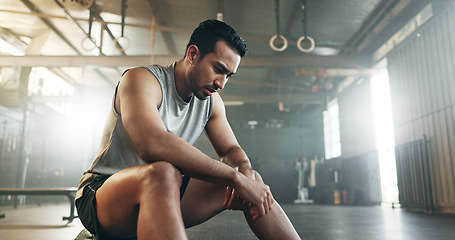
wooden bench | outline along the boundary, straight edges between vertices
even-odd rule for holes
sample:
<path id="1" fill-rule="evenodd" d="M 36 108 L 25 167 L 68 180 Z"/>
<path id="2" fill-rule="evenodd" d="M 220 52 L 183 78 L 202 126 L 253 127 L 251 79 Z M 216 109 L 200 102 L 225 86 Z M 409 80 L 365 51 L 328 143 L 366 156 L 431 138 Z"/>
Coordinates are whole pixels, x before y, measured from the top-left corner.
<path id="1" fill-rule="evenodd" d="M 78 188 L 72 187 L 66 188 L 0 188 L 0 195 L 63 195 L 68 197 L 70 204 L 70 215 L 67 217 L 63 217 L 63 220 L 68 220 L 66 221 L 71 222 L 78 217 L 74 215 L 75 207 L 75 195 Z M 4 214 L 0 214 L 0 218 L 5 216 Z M 17 207 L 17 205 L 14 206 Z"/>

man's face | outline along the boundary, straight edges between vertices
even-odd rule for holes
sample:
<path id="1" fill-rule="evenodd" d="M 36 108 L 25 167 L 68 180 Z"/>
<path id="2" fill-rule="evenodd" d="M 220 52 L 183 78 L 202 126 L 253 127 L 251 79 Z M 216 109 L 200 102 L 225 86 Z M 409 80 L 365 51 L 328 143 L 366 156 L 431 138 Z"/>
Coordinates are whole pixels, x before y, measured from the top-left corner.
<path id="1" fill-rule="evenodd" d="M 202 100 L 206 99 L 219 89 L 223 89 L 228 80 L 237 70 L 241 57 L 223 41 L 218 41 L 215 46 L 214 50 L 215 51 L 204 56 L 204 58 L 198 60 L 193 66 L 188 75 L 188 79 L 191 90 L 196 97 Z"/>

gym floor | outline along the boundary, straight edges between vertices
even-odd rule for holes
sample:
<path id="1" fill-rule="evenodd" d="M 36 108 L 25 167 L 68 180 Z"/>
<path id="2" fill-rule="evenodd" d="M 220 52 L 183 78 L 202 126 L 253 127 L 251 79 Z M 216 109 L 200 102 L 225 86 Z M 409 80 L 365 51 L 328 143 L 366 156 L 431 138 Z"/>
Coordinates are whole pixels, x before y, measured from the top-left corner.
<path id="1" fill-rule="evenodd" d="M 302 205 L 286 204 L 282 207 L 287 213 L 302 239 L 311 240 L 362 240 L 366 239 L 373 240 L 449 240 L 455 239 L 455 215 L 430 214 L 408 211 L 403 209 L 377 206 L 342 206 L 320 205 Z M 19 206 L 16 210 L 12 207 L 0 207 L 0 214 L 6 214 L 5 218 L 0 218 L 0 240 L 48 240 L 52 239 L 65 240 L 73 240 L 84 227 L 77 218 L 71 224 L 61 220 L 63 216 L 67 216 L 69 212 L 69 204 L 63 202 L 58 204 L 32 205 Z M 257 239 L 249 229 L 242 216 L 239 212 L 226 211 L 205 223 L 187 230 L 190 239 L 199 240 L 240 239 L 244 240 Z"/>

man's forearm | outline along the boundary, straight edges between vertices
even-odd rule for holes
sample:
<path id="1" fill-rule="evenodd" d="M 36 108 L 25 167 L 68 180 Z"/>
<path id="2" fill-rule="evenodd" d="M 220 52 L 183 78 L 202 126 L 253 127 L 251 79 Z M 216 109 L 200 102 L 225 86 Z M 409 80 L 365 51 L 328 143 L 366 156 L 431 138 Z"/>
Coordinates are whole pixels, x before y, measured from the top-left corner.
<path id="1" fill-rule="evenodd" d="M 176 136 L 166 132 L 159 136 L 153 137 L 154 141 L 150 146 L 154 146 L 149 148 L 140 154 L 144 161 L 148 162 L 163 161 L 169 162 L 189 176 L 205 181 L 232 186 L 238 178 L 237 173 L 229 164 L 229 166 L 215 159 L 211 158 L 196 148 Z M 156 146 L 167 146 L 161 148 Z"/>
<path id="2" fill-rule="evenodd" d="M 246 154 L 241 147 L 238 146 L 231 148 L 225 155 L 220 157 L 221 161 L 226 164 L 236 169 L 248 167 L 251 168 L 251 165 L 249 160 Z"/>

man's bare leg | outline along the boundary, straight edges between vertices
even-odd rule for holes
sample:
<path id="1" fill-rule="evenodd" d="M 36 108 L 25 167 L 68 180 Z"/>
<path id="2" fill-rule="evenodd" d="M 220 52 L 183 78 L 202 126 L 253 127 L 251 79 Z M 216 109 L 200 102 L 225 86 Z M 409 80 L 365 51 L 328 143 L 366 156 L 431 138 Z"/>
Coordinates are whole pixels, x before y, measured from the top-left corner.
<path id="1" fill-rule="evenodd" d="M 245 217 L 247 220 L 248 224 L 252 230 L 259 239 L 263 240 L 272 239 L 270 240 L 282 239 L 291 240 L 296 239 L 301 239 L 294 228 L 287 216 L 284 212 L 279 204 L 275 201 L 272 206 L 272 209 L 265 215 L 259 219 L 253 220 L 248 212 L 244 212 Z"/>
<path id="2" fill-rule="evenodd" d="M 131 237 L 137 235 L 138 240 L 151 239 L 187 239 L 180 210 L 180 194 L 179 190 L 181 182 L 181 173 L 169 163 L 163 162 L 158 162 L 150 164 L 143 165 L 125 169 L 111 176 L 97 192 L 96 196 L 97 204 L 97 213 L 99 221 L 103 231 L 107 234 L 116 237 Z"/>
<path id="3" fill-rule="evenodd" d="M 191 178 L 181 201 L 181 209 L 184 222 L 186 228 L 194 226 L 204 222 L 226 209 L 223 205 L 224 197 L 226 189 L 227 188 L 220 185 L 207 182 L 192 178 Z"/>
<path id="4" fill-rule="evenodd" d="M 186 227 L 190 227 L 206 221 L 225 209 L 223 206 L 224 199 L 226 192 L 226 187 L 202 181 L 195 179 L 191 179 L 181 202 L 182 211 L 184 222 Z M 248 224 L 257 237 L 261 239 L 300 239 L 297 233 L 286 215 L 278 203 L 275 201 L 272 206 L 272 209 L 264 216 L 256 220 L 252 220 L 249 213 L 245 213 Z M 256 179 L 262 181 L 258 173 Z"/>
<path id="5" fill-rule="evenodd" d="M 283 210 L 279 204 L 275 200 L 272 209 L 268 213 L 259 219 L 253 220 L 252 217 L 248 211 L 243 212 L 247 220 L 248 224 L 252 230 L 259 239 L 284 239 L 288 240 L 295 239 L 300 239 L 300 238 L 292 224 Z M 256 172 L 256 179 L 262 182 L 261 176 Z"/>

